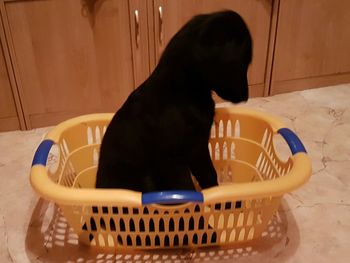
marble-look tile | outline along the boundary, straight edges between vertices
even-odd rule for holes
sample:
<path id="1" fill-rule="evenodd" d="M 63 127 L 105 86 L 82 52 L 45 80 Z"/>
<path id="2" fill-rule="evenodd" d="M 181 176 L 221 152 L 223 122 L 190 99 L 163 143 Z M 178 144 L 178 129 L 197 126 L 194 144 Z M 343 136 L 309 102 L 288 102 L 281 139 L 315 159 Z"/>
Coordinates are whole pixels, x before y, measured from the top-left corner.
<path id="1" fill-rule="evenodd" d="M 1 233 L 5 238 L 6 249 L 5 254 L 0 256 L 0 262 L 29 262 L 25 250 L 25 246 L 24 242 L 27 232 L 27 228 L 37 197 L 31 188 L 29 182 L 29 174 L 32 157 L 37 146 L 49 128 L 43 128 L 24 132 L 20 131 L 0 133 L 0 149 L 2 149 L 0 156 L 0 173 L 3 181 L 0 185 L 0 215 L 2 222 Z"/>
<path id="2" fill-rule="evenodd" d="M 96 250 L 79 244 L 76 236 L 69 227 L 56 206 L 37 197 L 29 183 L 29 170 L 34 151 L 48 128 L 39 129 L 23 132 L 19 131 L 4 133 L 0 133 L 0 173 L 3 181 L 0 187 L 0 262 L 158 262 L 273 262 L 338 262 L 348 262 L 350 257 L 350 174 L 350 84 L 285 94 L 264 98 L 251 99 L 245 106 L 268 112 L 278 117 L 289 127 L 295 130 L 305 145 L 313 165 L 313 175 L 306 185 L 284 196 L 279 212 L 275 215 L 263 237 L 259 240 L 245 244 L 228 247 L 218 247 L 193 250 L 177 250 L 145 252 L 128 252 Z M 282 138 L 277 135 L 274 139 L 280 156 L 284 159 L 291 155 Z M 232 104 L 224 103 L 220 106 L 227 106 Z"/>
<path id="3" fill-rule="evenodd" d="M 298 93 L 307 100 L 307 102 L 311 105 L 321 106 L 325 107 L 334 108 L 345 108 L 349 109 L 349 104 L 350 88 L 349 84 L 344 84 L 342 85 L 337 85 L 335 89 L 332 87 L 327 87 L 316 89 L 305 90 Z"/>
<path id="4" fill-rule="evenodd" d="M 325 158 L 327 158 L 327 160 L 340 161 L 350 160 L 350 142 L 349 138 L 350 130 L 350 123 L 340 123 L 335 125 L 334 125 L 325 138 L 324 151 Z"/>
<path id="5" fill-rule="evenodd" d="M 5 222 L 5 216 L 4 216 L 2 211 L 1 210 L 0 225 L 0 240 L 1 244 L 0 249 L 0 258 L 2 262 L 9 262 L 13 261 L 12 257 L 9 251 L 8 240 L 8 233 L 7 228 Z"/>

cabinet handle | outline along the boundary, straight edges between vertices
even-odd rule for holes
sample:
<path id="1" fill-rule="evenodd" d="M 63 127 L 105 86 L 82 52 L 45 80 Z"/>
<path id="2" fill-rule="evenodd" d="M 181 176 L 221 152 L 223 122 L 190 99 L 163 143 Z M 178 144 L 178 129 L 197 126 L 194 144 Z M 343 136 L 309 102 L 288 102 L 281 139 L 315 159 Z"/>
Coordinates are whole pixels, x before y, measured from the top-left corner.
<path id="1" fill-rule="evenodd" d="M 140 32 L 139 15 L 139 11 L 137 10 L 134 11 L 135 27 L 135 34 L 136 48 L 140 47 L 139 46 L 140 38 Z"/>
<path id="2" fill-rule="evenodd" d="M 161 46 L 163 43 L 163 13 L 162 6 L 159 6 L 158 10 L 159 18 L 159 40 Z"/>

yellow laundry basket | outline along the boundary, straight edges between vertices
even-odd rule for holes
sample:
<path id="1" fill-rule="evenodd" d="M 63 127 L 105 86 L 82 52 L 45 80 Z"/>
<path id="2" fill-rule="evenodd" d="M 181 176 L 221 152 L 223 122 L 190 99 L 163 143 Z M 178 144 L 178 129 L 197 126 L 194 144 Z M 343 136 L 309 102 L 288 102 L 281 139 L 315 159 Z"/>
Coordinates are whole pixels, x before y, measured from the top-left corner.
<path id="1" fill-rule="evenodd" d="M 80 242 L 93 246 L 118 248 L 149 249 L 208 246 L 228 244 L 251 240 L 260 237 L 279 205 L 283 194 L 293 190 L 305 183 L 311 175 L 311 165 L 305 149 L 296 135 L 279 121 L 265 113 L 240 107 L 217 108 L 209 144 L 209 148 L 218 177 L 219 186 L 199 191 L 169 191 L 143 194 L 139 192 L 122 189 L 94 189 L 100 144 L 107 126 L 114 114 L 92 114 L 71 119 L 58 125 L 48 134 L 35 153 L 30 176 L 32 186 L 40 196 L 58 204 L 69 224 L 79 236 Z M 284 162 L 277 156 L 273 138 L 276 134 L 281 134 L 288 144 L 292 155 Z M 52 157 L 57 159 L 53 164 Z"/>

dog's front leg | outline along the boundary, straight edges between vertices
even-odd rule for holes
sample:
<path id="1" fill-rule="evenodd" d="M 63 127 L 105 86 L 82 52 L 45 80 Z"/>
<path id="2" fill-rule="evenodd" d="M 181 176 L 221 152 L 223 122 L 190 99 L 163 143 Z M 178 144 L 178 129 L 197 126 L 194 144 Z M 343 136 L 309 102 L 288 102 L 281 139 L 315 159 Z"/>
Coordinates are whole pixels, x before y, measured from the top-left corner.
<path id="1" fill-rule="evenodd" d="M 202 189 L 207 188 L 218 185 L 216 171 L 213 165 L 210 155 L 207 142 L 196 145 L 193 149 L 190 161 L 190 169 L 192 173 L 195 177 Z"/>

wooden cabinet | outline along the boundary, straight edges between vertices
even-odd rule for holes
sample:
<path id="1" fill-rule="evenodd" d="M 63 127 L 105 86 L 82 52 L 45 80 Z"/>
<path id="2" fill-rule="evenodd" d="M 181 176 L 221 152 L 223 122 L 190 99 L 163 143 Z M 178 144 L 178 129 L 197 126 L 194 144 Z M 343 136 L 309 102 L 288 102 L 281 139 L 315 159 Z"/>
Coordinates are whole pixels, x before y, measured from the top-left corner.
<path id="1" fill-rule="evenodd" d="M 197 14 L 229 9 L 237 11 L 246 20 L 253 38 L 253 60 L 248 73 L 250 97 L 274 94 L 350 81 L 350 13 L 350 0 L 305 0 L 291 1 L 269 0 L 30 0 L 0 0 L 0 37 L 1 41 L 0 60 L 0 129 L 32 128 L 56 124 L 65 119 L 78 115 L 95 112 L 114 112 L 119 108 L 131 91 L 147 78 L 155 66 L 169 40 L 192 17 Z"/>
<path id="2" fill-rule="evenodd" d="M 144 1 L 113 0 L 105 1 L 47 0 L 49 1 L 15 1 L 5 2 L 5 9 L 8 21 L 8 33 L 11 37 L 13 48 L 13 59 L 17 69 L 18 88 L 22 95 L 21 99 L 25 105 L 25 116 L 28 120 L 28 128 L 52 125 L 73 116 L 87 113 L 116 111 L 136 85 L 148 76 L 149 72 L 147 19 L 144 11 L 148 10 Z M 129 12 L 129 1 L 134 7 L 139 9 L 137 17 Z"/>
<path id="3" fill-rule="evenodd" d="M 153 0 L 154 26 L 154 37 L 156 60 L 158 60 L 164 48 L 172 37 L 182 26 L 186 22 L 195 15 L 201 13 L 206 13 L 228 9 L 238 12 L 245 20 L 251 32 L 254 41 L 253 50 L 253 60 L 248 73 L 248 79 L 250 87 L 250 95 L 255 96 L 263 96 L 264 92 L 268 49 L 270 33 L 270 27 L 273 1 L 265 0 L 211 0 L 179 0 L 175 1 L 167 0 Z"/>
<path id="4" fill-rule="evenodd" d="M 12 91 L 9 77 L 4 55 L 4 44 L 0 38 L 0 132 L 4 131 L 15 130 L 20 128 L 20 124 L 16 107 L 14 96 Z"/>
<path id="5" fill-rule="evenodd" d="M 266 64 L 270 31 L 272 0 L 221 0 L 217 1 L 207 0 L 181 0 L 177 1 L 163 0 L 47 0 L 19 1 L 2 0 L 2 12 L 4 17 L 17 88 L 20 95 L 27 128 L 53 125 L 65 119 L 85 113 L 117 110 L 131 91 L 147 78 L 167 43 L 185 22 L 198 13 L 205 13 L 225 9 L 233 9 L 240 13 L 246 20 L 254 38 L 254 59 L 249 71 L 250 94 L 254 96 L 264 96 Z"/>
<path id="6" fill-rule="evenodd" d="M 349 50 L 350 46 L 350 1 L 346 0 L 336 0 L 332 1 L 324 0 L 299 0 L 297 1 L 280 1 L 278 20 L 278 24 L 271 90 L 271 94 L 280 93 L 322 86 L 332 85 L 343 82 L 350 82 L 350 54 Z"/>

